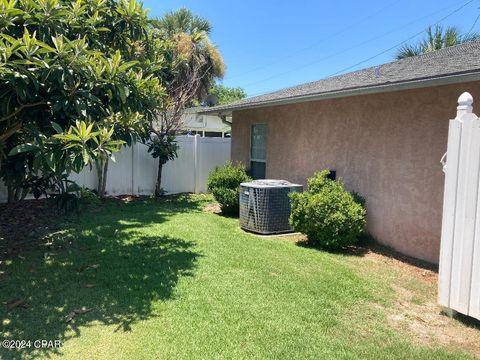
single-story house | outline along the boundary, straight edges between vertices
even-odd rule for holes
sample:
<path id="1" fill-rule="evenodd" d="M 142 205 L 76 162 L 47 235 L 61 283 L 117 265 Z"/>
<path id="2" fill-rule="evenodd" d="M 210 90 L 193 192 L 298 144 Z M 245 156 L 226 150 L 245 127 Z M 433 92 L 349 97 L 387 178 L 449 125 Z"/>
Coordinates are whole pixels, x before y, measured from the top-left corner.
<path id="1" fill-rule="evenodd" d="M 405 254 L 438 264 L 442 215 L 444 177 L 440 160 L 446 151 L 449 120 L 455 117 L 458 96 L 467 91 L 480 100 L 480 42 L 471 42 L 415 57 L 408 58 L 246 99 L 227 105 L 205 109 L 207 113 L 222 116 L 232 115 L 232 160 L 244 162 L 255 177 L 277 178 L 306 184 L 306 179 L 319 169 L 335 170 L 337 177 L 342 178 L 348 189 L 356 191 L 366 198 L 368 215 L 368 231 L 381 242 Z"/>
<path id="2" fill-rule="evenodd" d="M 229 137 L 231 128 L 230 123 L 230 117 L 221 117 L 215 114 L 205 114 L 201 112 L 207 108 L 202 106 L 198 106 L 185 109 L 183 113 L 181 121 L 182 123 L 182 131 L 194 135 L 198 134 L 203 137 Z"/>

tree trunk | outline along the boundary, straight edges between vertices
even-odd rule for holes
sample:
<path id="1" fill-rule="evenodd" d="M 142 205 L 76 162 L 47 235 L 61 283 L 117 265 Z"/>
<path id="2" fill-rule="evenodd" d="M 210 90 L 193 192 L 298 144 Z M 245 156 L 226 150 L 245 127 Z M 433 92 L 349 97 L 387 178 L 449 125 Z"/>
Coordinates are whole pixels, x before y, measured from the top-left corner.
<path id="1" fill-rule="evenodd" d="M 15 200 L 15 189 L 12 185 L 8 185 L 7 188 L 8 194 L 8 198 L 7 202 L 9 203 L 13 203 Z"/>
<path id="2" fill-rule="evenodd" d="M 15 202 L 17 202 L 21 200 L 21 197 L 23 193 L 23 188 L 19 187 L 18 187 L 16 188 L 15 189 Z"/>
<path id="3" fill-rule="evenodd" d="M 103 179 L 103 169 L 102 165 L 103 163 L 101 160 L 97 159 L 95 160 L 95 164 L 97 172 L 97 181 L 98 179 L 97 186 L 97 193 L 99 197 L 102 189 Z"/>
<path id="4" fill-rule="evenodd" d="M 108 167 L 109 159 L 107 158 L 103 161 L 96 161 L 97 176 L 98 180 L 97 189 L 98 196 L 101 198 L 104 198 L 106 194 L 106 186 Z"/>
<path id="5" fill-rule="evenodd" d="M 22 200 L 23 201 L 26 197 L 28 195 L 29 191 L 27 188 L 22 188 L 21 197 L 20 195 L 20 200 Z"/>
<path id="6" fill-rule="evenodd" d="M 107 157 L 104 163 L 103 168 L 103 172 L 101 188 L 101 193 L 100 198 L 104 198 L 106 194 L 106 190 L 107 176 L 109 160 L 108 157 Z"/>
<path id="7" fill-rule="evenodd" d="M 158 197 L 156 198 L 163 196 L 163 192 L 161 186 L 162 171 L 163 165 L 159 160 L 157 177 L 155 189 L 155 197 Z"/>

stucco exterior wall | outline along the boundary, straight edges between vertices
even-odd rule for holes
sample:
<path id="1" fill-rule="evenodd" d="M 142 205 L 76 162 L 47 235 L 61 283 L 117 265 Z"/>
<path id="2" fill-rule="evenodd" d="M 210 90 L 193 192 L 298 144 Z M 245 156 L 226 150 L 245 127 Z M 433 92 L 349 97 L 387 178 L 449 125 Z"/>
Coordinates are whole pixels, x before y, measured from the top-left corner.
<path id="1" fill-rule="evenodd" d="M 337 170 L 337 176 L 343 179 L 348 189 L 357 191 L 367 199 L 368 230 L 379 241 L 405 254 L 434 263 L 438 263 L 440 241 L 444 177 L 439 160 L 446 150 L 449 120 L 455 117 L 457 97 L 466 90 L 480 100 L 480 83 L 476 82 L 420 89 L 326 100 L 238 111 L 233 113 L 232 139 L 232 159 L 249 165 L 250 128 L 253 123 L 267 123 L 267 145 L 266 178 L 285 179 L 306 185 L 306 179 L 318 170 L 325 169 Z"/>

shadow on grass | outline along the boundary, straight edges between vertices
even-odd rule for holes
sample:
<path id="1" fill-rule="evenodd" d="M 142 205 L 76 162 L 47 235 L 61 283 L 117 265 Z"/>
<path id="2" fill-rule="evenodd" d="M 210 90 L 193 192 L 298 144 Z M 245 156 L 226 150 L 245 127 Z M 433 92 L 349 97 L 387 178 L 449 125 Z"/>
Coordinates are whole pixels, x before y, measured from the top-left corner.
<path id="1" fill-rule="evenodd" d="M 460 313 L 454 313 L 453 316 L 442 311 L 442 314 L 446 316 L 451 317 L 458 321 L 464 325 L 475 329 L 480 330 L 480 320 L 474 318 Z"/>
<path id="2" fill-rule="evenodd" d="M 324 248 L 308 240 L 308 238 L 302 236 L 297 242 L 296 240 L 296 245 L 302 247 L 321 251 L 325 251 L 334 254 L 350 256 L 363 256 L 369 252 L 369 245 L 363 239 L 359 239 L 356 245 L 348 246 L 343 248 L 337 249 L 332 249 Z"/>
<path id="3" fill-rule="evenodd" d="M 225 218 L 235 219 L 239 219 L 239 214 L 226 212 L 227 213 L 221 212 L 216 214 L 218 215 Z"/>
<path id="4" fill-rule="evenodd" d="M 112 331 L 130 331 L 135 323 L 156 316 L 155 301 L 173 299 L 176 285 L 180 277 L 193 276 L 196 262 L 200 254 L 194 251 L 195 243 L 176 237 L 156 234 L 151 225 L 168 221 L 169 217 L 181 212 L 196 211 L 198 203 L 170 199 L 166 201 L 139 200 L 128 203 L 107 202 L 101 212 L 82 215 L 74 227 L 63 232 L 51 235 L 43 249 L 34 249 L 3 266 L 4 278 L 0 285 L 0 299 L 5 304 L 15 298 L 25 300 L 26 307 L 18 306 L 8 311 L 8 305 L 1 304 L 1 339 L 32 340 L 40 339 L 66 341 L 81 335 L 81 328 L 99 324 L 112 326 Z M 51 353 L 61 353 L 61 349 L 37 349 L 29 348 L 14 350 L 0 349 L 0 358 L 18 359 L 23 358 L 44 358 Z M 76 309 L 92 309 L 86 313 L 77 314 L 71 322 L 66 322 L 66 316 Z"/>
<path id="5" fill-rule="evenodd" d="M 391 248 L 379 243 L 369 234 L 361 234 L 358 238 L 358 240 L 356 244 L 340 249 L 335 250 L 323 249 L 308 241 L 306 238 L 296 242 L 298 246 L 325 251 L 335 254 L 349 256 L 358 256 L 362 257 L 371 252 L 385 256 L 422 269 L 438 272 L 438 265 L 434 264 L 405 255 Z"/>

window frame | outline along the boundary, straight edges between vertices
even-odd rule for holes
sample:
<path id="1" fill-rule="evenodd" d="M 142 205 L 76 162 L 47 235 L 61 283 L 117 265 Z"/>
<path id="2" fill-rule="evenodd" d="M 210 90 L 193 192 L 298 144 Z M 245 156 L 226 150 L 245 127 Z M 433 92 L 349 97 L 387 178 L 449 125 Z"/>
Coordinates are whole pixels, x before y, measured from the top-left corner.
<path id="1" fill-rule="evenodd" d="M 256 123 L 252 123 L 250 126 L 250 135 L 249 140 L 250 138 L 249 151 L 249 157 L 250 169 L 252 166 L 252 162 L 261 163 L 265 164 L 265 174 L 264 174 L 266 177 L 266 172 L 267 152 L 268 154 L 267 147 L 268 125 L 264 122 L 260 122 Z M 265 158 L 266 159 L 262 159 L 254 158 L 252 157 L 253 143 L 253 137 L 254 127 L 259 125 L 263 125 L 265 127 L 264 136 Z"/>

